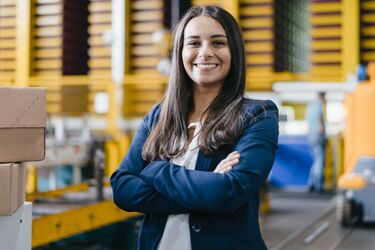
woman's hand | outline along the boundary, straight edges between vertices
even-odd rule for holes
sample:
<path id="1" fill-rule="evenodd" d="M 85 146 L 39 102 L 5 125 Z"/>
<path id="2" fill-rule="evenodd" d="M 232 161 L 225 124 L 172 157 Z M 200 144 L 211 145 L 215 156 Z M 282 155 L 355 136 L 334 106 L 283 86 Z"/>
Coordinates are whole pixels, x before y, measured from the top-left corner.
<path id="1" fill-rule="evenodd" d="M 231 170 L 235 165 L 239 163 L 240 155 L 237 151 L 233 151 L 235 152 L 230 153 L 225 159 L 220 162 L 213 172 L 216 173 L 225 173 Z"/>

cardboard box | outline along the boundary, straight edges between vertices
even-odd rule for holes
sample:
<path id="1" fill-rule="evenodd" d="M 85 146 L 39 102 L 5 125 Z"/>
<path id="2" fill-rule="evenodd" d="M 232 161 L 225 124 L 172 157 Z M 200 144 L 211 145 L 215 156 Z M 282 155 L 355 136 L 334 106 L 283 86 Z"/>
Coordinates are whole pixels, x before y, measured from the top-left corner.
<path id="1" fill-rule="evenodd" d="M 43 160 L 45 156 L 45 145 L 46 109 L 46 88 L 34 88 L 0 87 L 0 163 L 8 163 Z"/>
<path id="2" fill-rule="evenodd" d="M 13 214 L 25 201 L 26 191 L 26 164 L 22 163 L 18 164 L 0 164 L 0 216 L 9 215 Z"/>

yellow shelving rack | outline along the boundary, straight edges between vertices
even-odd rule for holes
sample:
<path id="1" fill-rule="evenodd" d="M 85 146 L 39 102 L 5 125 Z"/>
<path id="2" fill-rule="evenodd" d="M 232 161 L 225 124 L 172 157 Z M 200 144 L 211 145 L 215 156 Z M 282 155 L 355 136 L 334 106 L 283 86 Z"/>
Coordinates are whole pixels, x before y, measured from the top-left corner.
<path id="1" fill-rule="evenodd" d="M 343 14 L 342 16 L 343 9 L 343 5 L 342 1 L 333 0 L 331 1 L 311 1 L 310 5 L 311 19 L 311 36 L 312 40 L 311 44 L 312 48 L 311 55 L 311 61 L 312 65 L 310 75 L 311 79 L 316 79 L 316 81 L 339 81 L 343 80 L 342 57 L 342 44 Z"/>
<path id="2" fill-rule="evenodd" d="M 274 52 L 274 24 L 273 20 L 274 12 L 273 5 L 275 0 L 241 0 L 239 3 L 239 17 L 240 25 L 242 29 L 245 42 L 246 57 L 247 63 L 247 71 L 248 75 L 247 84 L 247 89 L 270 89 L 272 85 L 272 80 L 274 60 L 273 54 Z"/>
<path id="3" fill-rule="evenodd" d="M 16 2 L 17 1 L 13 0 L 0 1 L 0 85 L 9 85 L 13 84 L 15 80 L 16 68 L 16 12 Z"/>
<path id="4" fill-rule="evenodd" d="M 89 68 L 89 75 L 93 77 L 106 77 L 111 80 L 111 56 L 112 54 L 110 44 L 106 43 L 105 36 L 111 35 L 112 23 L 112 0 L 97 1 L 99 0 L 89 0 L 88 8 L 89 12 L 89 25 L 88 29 L 89 35 L 89 52 L 88 50 L 89 56 L 88 64 Z"/>

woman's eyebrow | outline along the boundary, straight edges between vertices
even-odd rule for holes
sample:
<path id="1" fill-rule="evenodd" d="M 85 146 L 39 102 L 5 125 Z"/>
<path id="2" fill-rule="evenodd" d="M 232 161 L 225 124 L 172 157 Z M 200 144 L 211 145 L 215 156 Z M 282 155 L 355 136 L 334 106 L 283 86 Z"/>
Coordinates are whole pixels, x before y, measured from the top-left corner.
<path id="1" fill-rule="evenodd" d="M 215 34 L 210 37 L 212 38 L 227 38 L 227 36 L 222 34 Z"/>
<path id="2" fill-rule="evenodd" d="M 192 39 L 199 38 L 199 36 L 197 35 L 189 35 L 191 36 L 187 36 L 186 39 Z"/>
<path id="3" fill-rule="evenodd" d="M 212 38 L 227 38 L 227 36 L 222 34 L 215 34 L 210 37 Z M 193 39 L 200 38 L 200 36 L 198 35 L 189 35 L 191 36 L 187 36 L 186 39 Z"/>

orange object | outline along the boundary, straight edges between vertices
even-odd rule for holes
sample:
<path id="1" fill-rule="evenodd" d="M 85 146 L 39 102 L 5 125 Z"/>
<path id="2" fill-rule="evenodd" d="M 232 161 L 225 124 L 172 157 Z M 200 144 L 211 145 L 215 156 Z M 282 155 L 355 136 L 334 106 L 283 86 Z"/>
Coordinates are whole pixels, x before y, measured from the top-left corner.
<path id="1" fill-rule="evenodd" d="M 346 174 L 340 177 L 338 183 L 338 187 L 341 189 L 351 189 L 358 190 L 364 188 L 367 184 L 367 180 L 364 178 L 362 176 L 351 173 L 347 174 Z"/>
<path id="2" fill-rule="evenodd" d="M 346 103 L 346 128 L 344 134 L 344 147 L 345 151 L 344 156 L 344 173 L 350 173 L 358 158 L 362 156 L 371 156 L 375 157 L 375 114 L 373 111 L 373 107 L 375 107 L 375 62 L 370 62 L 367 67 L 367 71 L 370 78 L 369 82 L 365 82 L 358 85 L 355 91 L 347 96 Z"/>

